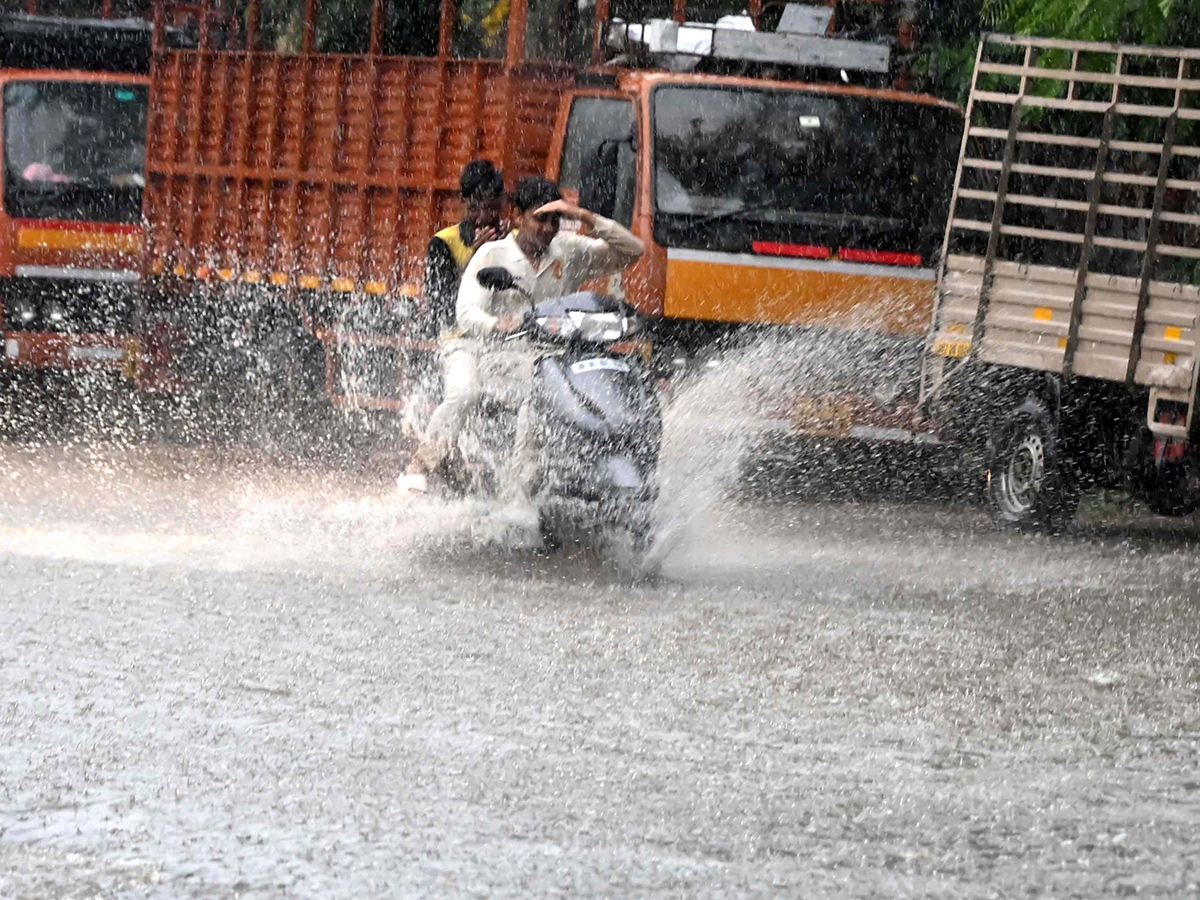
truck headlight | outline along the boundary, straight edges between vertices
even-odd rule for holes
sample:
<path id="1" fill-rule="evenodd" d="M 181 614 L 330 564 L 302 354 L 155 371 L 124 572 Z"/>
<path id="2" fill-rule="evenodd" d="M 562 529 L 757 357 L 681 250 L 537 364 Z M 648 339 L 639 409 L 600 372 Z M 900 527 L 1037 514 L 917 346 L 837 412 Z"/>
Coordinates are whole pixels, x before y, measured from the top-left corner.
<path id="1" fill-rule="evenodd" d="M 27 324 L 35 319 L 37 315 L 37 310 L 35 305 L 32 300 L 25 298 L 22 298 L 12 301 L 12 317 L 22 324 Z"/>
<path id="2" fill-rule="evenodd" d="M 43 314 L 46 320 L 55 324 L 61 324 L 66 318 L 67 314 L 65 306 L 60 300 L 51 299 L 46 301 L 43 305 Z"/>

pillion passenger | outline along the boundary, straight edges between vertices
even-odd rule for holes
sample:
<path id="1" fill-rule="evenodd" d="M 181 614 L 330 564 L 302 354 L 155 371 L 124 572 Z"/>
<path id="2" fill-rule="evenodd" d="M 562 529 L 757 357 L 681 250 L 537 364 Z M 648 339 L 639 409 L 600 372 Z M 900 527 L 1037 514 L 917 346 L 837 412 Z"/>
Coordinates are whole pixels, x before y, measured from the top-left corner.
<path id="1" fill-rule="evenodd" d="M 465 216 L 459 223 L 440 230 L 431 239 L 428 246 L 424 290 L 426 304 L 423 330 L 426 336 L 438 335 L 454 323 L 457 294 L 463 272 L 476 251 L 487 242 L 496 240 L 504 234 L 501 219 L 504 185 L 500 171 L 489 160 L 479 159 L 466 164 L 460 176 L 460 192 L 465 204 Z"/>

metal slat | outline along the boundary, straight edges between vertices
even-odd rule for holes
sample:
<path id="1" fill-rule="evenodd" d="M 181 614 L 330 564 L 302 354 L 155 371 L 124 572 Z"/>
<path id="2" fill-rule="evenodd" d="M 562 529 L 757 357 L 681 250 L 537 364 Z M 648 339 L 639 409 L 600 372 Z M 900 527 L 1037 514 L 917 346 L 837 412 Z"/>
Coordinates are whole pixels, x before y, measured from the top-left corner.
<path id="1" fill-rule="evenodd" d="M 1000 225 L 1000 235 L 1026 237 L 1050 240 L 1062 243 L 1082 244 L 1083 238 L 1082 234 L 1055 231 L 1015 225 Z M 982 232 L 990 232 L 992 228 L 991 223 L 978 220 L 955 218 L 951 224 L 953 228 Z"/>
<path id="2" fill-rule="evenodd" d="M 347 124 L 344 120 L 346 109 L 346 85 L 349 80 L 348 71 L 350 64 L 348 60 L 339 59 L 334 62 L 333 92 L 333 113 L 329 137 L 330 143 L 330 166 L 336 170 L 338 166 L 338 157 L 342 142 L 341 138 Z M 324 191 L 327 208 L 326 227 L 322 242 L 324 257 L 321 274 L 331 277 L 344 277 L 345 273 L 341 269 L 338 258 L 338 236 L 340 229 L 340 206 L 336 199 L 337 193 L 332 184 L 327 184 Z"/>
<path id="3" fill-rule="evenodd" d="M 1112 93 L 1112 107 L 1105 116 L 1094 168 L 1094 176 L 1089 189 L 1088 209 L 1069 320 L 1067 340 L 1063 358 L 1063 374 L 1066 379 L 1071 377 L 1074 358 L 1078 345 L 1083 300 L 1086 294 L 1086 281 L 1090 265 L 1103 183 L 1103 176 L 1107 163 L 1108 146 L 1113 134 L 1117 102 L 1121 85 L 1113 82 Z M 1123 57 L 1119 54 L 1117 58 L 1117 72 L 1121 72 Z"/>
<path id="4" fill-rule="evenodd" d="M 997 74 L 1015 77 L 1023 76 L 1035 79 L 1061 81 L 1080 81 L 1089 83 L 1138 87 L 1167 90 L 1200 90 L 1200 80 L 1166 76 L 1142 76 L 1057 68 L 1026 67 L 1002 63 L 982 62 L 981 71 L 991 74 Z"/>
<path id="5" fill-rule="evenodd" d="M 951 221 L 952 227 L 961 229 L 985 232 L 990 231 L 992 225 L 988 222 L 960 218 L 956 218 Z"/>
<path id="6" fill-rule="evenodd" d="M 190 87 L 192 91 L 187 116 L 188 139 L 185 158 L 193 165 L 199 164 L 199 150 L 201 135 L 201 117 L 204 96 L 207 92 L 211 77 L 212 56 L 204 52 L 194 57 Z M 198 193 L 198 179 L 194 176 L 188 179 L 187 199 L 185 203 L 186 215 L 183 229 L 187 251 L 187 262 L 194 266 L 197 262 L 195 237 L 198 224 L 199 213 L 197 205 Z"/>
<path id="7" fill-rule="evenodd" d="M 1001 165 L 988 242 L 984 260 L 984 267 L 978 304 L 972 330 L 972 342 L 968 359 L 976 358 L 982 341 L 991 289 L 994 280 L 994 265 L 1003 229 L 1003 218 L 1010 177 L 1015 157 L 1016 135 L 1019 129 L 1022 105 L 1019 101 L 1013 104 L 1010 113 L 1007 136 Z M 1029 65 L 1032 58 L 1032 48 L 1026 48 L 1025 65 Z M 1026 79 L 1022 77 L 1020 88 L 1023 94 L 1026 87 Z"/>
<path id="8" fill-rule="evenodd" d="M 1057 241 L 1061 243 L 1082 244 L 1085 236 L 1078 234 L 1061 232 L 1024 226 L 1006 225 L 1001 228 L 1001 233 L 1006 236 L 1015 236 Z"/>
<path id="9" fill-rule="evenodd" d="M 1146 249 L 1146 242 L 1142 241 L 1117 238 L 1103 236 L 1095 237 L 1094 243 L 1098 246 L 1114 249 L 1124 250 L 1136 252 L 1144 252 Z"/>
<path id="10" fill-rule="evenodd" d="M 1021 163 L 1013 163 L 1010 168 L 1014 173 L 1056 178 L 1069 178 L 1081 181 L 1090 181 L 1095 178 L 1095 171 Z M 1154 187 L 1158 182 L 1158 177 L 1118 172 L 1104 172 L 1103 180 L 1110 183 Z M 999 161 L 971 157 L 963 160 L 963 166 L 991 171 L 1001 171 L 1003 164 Z M 1200 192 L 1200 181 L 1181 179 L 1167 179 L 1165 187 L 1174 189 Z"/>
<path id="11" fill-rule="evenodd" d="M 245 172 L 248 167 L 248 154 L 251 126 L 253 119 L 251 95 L 251 86 L 256 80 L 254 67 L 259 57 L 251 53 L 242 58 L 235 98 L 231 107 L 236 133 L 231 163 L 238 173 L 234 179 L 233 193 L 235 198 L 232 230 L 235 235 L 244 236 L 247 217 L 247 181 Z M 248 249 L 244 244 L 240 249 L 244 252 Z"/>
<path id="12" fill-rule="evenodd" d="M 1065 146 L 1098 149 L 1100 139 L 1073 135 L 1045 134 L 1037 132 L 1018 131 L 1018 142 L 1057 146 Z M 1162 152 L 1162 145 L 1158 143 L 1124 140 L 1112 140 L 1109 145 L 1110 151 L 1132 152 L 1157 154 Z M 1004 139 L 1007 132 L 1003 129 L 979 126 L 972 126 L 969 136 L 990 139 Z M 1176 146 L 1173 152 L 1177 156 L 1200 157 L 1200 147 Z"/>
<path id="13" fill-rule="evenodd" d="M 1165 245 L 1159 244 L 1156 249 L 1159 255 L 1193 259 L 1200 259 L 1200 248 L 1185 247 L 1173 245 Z"/>
<path id="14" fill-rule="evenodd" d="M 1141 355 L 1142 333 L 1145 325 L 1146 307 L 1149 301 L 1150 289 L 1156 266 L 1155 250 L 1161 223 L 1160 217 L 1167 185 L 1171 156 L 1170 148 L 1174 141 L 1178 122 L 1175 116 L 1167 120 L 1163 143 L 1165 148 L 1161 155 L 1157 182 L 1152 207 L 1152 214 L 1148 225 L 1145 255 L 1143 261 L 1138 298 L 1134 321 L 1133 336 L 1126 376 L 1127 384 L 1133 385 Z M 1191 415 L 1191 405 L 1189 401 L 1188 421 L 1190 425 Z M 1177 104 L 1181 102 L 1182 96 L 1180 92 L 1175 100 Z M 1184 64 L 1181 59 L 1180 66 L 1181 72 Z"/>
<path id="15" fill-rule="evenodd" d="M 1086 201 L 1077 201 L 1051 197 L 1009 194 L 1006 201 L 1011 204 L 1050 209 L 1085 212 L 1090 208 Z M 1098 204 L 1097 209 L 1099 215 L 1139 219 L 1149 219 L 1152 212 L 1148 209 L 1108 204 Z M 1200 227 L 1200 215 L 1162 212 L 1161 221 Z M 996 192 L 964 188 L 960 193 L 963 198 L 990 202 L 994 202 Z"/>
<path id="16" fill-rule="evenodd" d="M 977 99 L 985 102 L 1012 104 L 1019 100 L 1025 106 L 1103 114 L 1107 109 L 1108 105 L 1100 101 L 1069 100 L 1035 95 L 990 91 L 979 93 Z M 1169 106 L 1124 103 L 1117 106 L 1117 115 L 1134 115 L 1146 117 L 1168 118 L 1173 115 L 1185 120 L 1200 120 L 1200 109 L 1183 108 L 1179 109 Z"/>
<path id="17" fill-rule="evenodd" d="M 1037 175 L 1054 178 L 1071 178 L 1077 180 L 1091 180 L 1094 176 L 1094 172 L 1090 170 L 1082 170 L 1059 167 L 1044 166 L 1026 163 L 1012 163 L 1011 171 L 1021 174 Z M 1000 171 L 1002 167 L 1001 161 L 973 158 L 964 159 L 964 166 L 992 171 Z"/>
<path id="18" fill-rule="evenodd" d="M 1041 197 L 1017 194 L 1008 194 L 1007 202 L 1011 204 L 1051 209 L 1087 212 L 1089 205 L 1086 201 L 1076 201 L 1050 197 Z M 964 198 L 990 202 L 995 202 L 995 192 L 991 191 L 972 189 L 965 189 L 960 193 Z M 1131 210 L 1131 212 L 1142 212 L 1139 210 Z"/>
<path id="19" fill-rule="evenodd" d="M 1187 48 L 1165 48 L 1102 42 L 1093 42 L 993 33 L 985 33 L 981 39 L 983 45 L 991 44 L 1049 49 L 1114 54 L 1122 51 L 1128 56 L 1160 57 L 1178 59 L 1200 59 L 1200 50 Z"/>
<path id="20" fill-rule="evenodd" d="M 284 249 L 278 257 L 290 275 L 294 275 L 300 261 L 299 244 L 299 221 L 301 172 L 297 172 L 297 177 L 288 180 L 284 205 L 284 225 L 281 243 Z M 302 111 L 311 108 L 314 80 L 313 73 L 315 65 L 311 54 L 302 57 L 302 77 L 298 88 Z M 297 144 L 297 166 L 302 167 L 306 158 L 308 129 L 308 121 L 298 122 L 291 120 L 292 127 L 298 127 Z M 311 45 L 311 35 L 306 25 L 305 40 L 307 46 Z M 289 276 L 289 289 L 291 284 L 295 279 Z M 284 107 L 282 115 L 288 111 Z"/>

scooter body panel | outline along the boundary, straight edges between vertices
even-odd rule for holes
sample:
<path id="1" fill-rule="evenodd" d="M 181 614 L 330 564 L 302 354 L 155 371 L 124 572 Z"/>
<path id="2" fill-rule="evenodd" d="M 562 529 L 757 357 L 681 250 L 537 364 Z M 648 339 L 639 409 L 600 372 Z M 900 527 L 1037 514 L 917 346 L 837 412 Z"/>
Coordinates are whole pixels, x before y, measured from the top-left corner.
<path id="1" fill-rule="evenodd" d="M 620 504 L 651 501 L 656 494 L 655 475 L 662 434 L 662 412 L 656 392 L 638 360 L 584 350 L 545 358 L 539 362 L 535 381 L 539 444 L 538 491 L 586 499 L 610 500 Z"/>

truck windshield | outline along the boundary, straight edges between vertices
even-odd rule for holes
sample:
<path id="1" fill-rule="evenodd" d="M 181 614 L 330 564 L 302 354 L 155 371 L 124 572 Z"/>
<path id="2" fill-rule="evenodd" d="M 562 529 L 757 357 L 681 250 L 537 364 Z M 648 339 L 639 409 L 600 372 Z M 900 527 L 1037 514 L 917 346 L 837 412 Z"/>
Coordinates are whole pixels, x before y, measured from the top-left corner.
<path id="1" fill-rule="evenodd" d="M 961 132 L 961 118 L 954 110 L 917 103 L 858 96 L 817 94 L 803 91 L 662 86 L 654 94 L 654 184 L 656 240 L 668 246 L 749 252 L 755 240 L 918 253 L 928 262 L 940 244 Z"/>
<path id="2" fill-rule="evenodd" d="M 148 90 L 143 85 L 50 81 L 11 81 L 3 89 L 4 191 L 5 209 L 12 216 L 128 223 L 140 220 L 144 176 Z"/>

